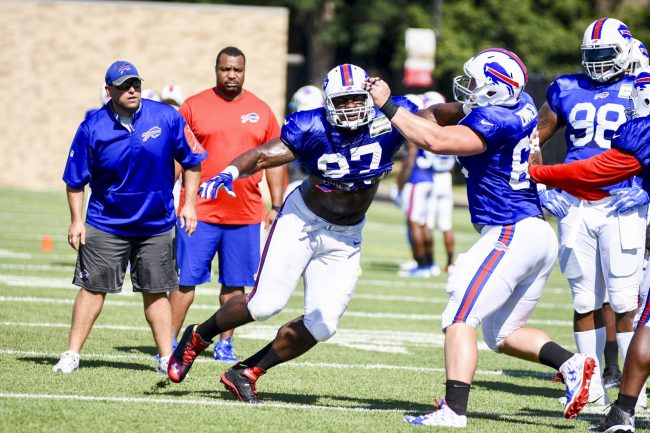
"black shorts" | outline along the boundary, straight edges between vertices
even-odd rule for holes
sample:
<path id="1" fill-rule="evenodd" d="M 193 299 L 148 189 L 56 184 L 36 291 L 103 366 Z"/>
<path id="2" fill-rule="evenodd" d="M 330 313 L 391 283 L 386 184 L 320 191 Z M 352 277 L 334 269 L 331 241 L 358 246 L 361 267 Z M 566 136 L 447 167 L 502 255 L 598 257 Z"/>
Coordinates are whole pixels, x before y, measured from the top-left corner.
<path id="1" fill-rule="evenodd" d="M 179 282 L 176 262 L 175 227 L 164 233 L 148 236 L 136 237 L 115 235 L 95 228 L 86 224 L 86 236 L 85 245 L 80 246 L 73 280 L 73 284 L 93 292 L 118 293 L 122 290 L 124 278 L 129 262 L 131 266 L 131 276 L 134 292 L 158 293 L 177 290 Z"/>

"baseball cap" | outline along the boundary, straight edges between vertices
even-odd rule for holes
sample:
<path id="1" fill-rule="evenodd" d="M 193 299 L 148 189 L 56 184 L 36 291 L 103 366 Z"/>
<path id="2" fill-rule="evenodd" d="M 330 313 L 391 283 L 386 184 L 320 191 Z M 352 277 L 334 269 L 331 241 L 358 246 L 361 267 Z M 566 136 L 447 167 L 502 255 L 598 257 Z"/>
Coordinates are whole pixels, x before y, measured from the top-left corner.
<path id="1" fill-rule="evenodd" d="M 119 86 L 127 80 L 131 78 L 135 78 L 142 79 L 139 75 L 137 70 L 133 64 L 129 62 L 120 60 L 113 63 L 108 69 L 105 76 L 105 83 L 108 85 L 114 85 Z"/>

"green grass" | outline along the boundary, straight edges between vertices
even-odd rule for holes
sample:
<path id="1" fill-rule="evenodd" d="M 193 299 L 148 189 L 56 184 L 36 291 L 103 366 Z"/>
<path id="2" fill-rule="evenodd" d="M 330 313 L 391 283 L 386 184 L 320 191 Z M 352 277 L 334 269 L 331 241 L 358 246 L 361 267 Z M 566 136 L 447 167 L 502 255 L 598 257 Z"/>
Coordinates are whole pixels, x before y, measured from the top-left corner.
<path id="1" fill-rule="evenodd" d="M 65 349 L 72 305 L 77 290 L 70 284 L 76 254 L 65 242 L 68 223 L 67 204 L 63 193 L 43 193 L 0 190 L 0 370 L 0 432 L 166 432 L 170 431 L 266 433 L 279 432 L 398 432 L 427 431 L 402 422 L 403 415 L 430 411 L 433 398 L 444 395 L 443 349 L 439 318 L 446 301 L 443 276 L 425 280 L 409 280 L 395 276 L 400 262 L 410 258 L 401 214 L 393 204 L 376 202 L 369 211 L 362 256 L 363 273 L 358 284 L 357 295 L 341 322 L 337 336 L 298 359 L 276 367 L 257 383 L 266 405 L 252 407 L 234 401 L 218 383 L 218 376 L 228 365 L 213 361 L 207 353 L 200 356 L 188 379 L 181 384 L 169 384 L 153 371 L 155 349 L 142 310 L 141 296 L 128 292 L 108 297 L 104 310 L 84 347 L 80 372 L 69 375 L 54 375 L 50 368 Z M 545 367 L 482 350 L 470 400 L 469 432 L 529 432 L 584 431 L 601 416 L 587 413 L 576 420 L 563 420 L 558 399 L 563 393 L 563 385 L 551 382 L 554 372 Z M 558 342 L 572 349 L 571 301 L 566 282 L 556 268 L 531 322 L 550 333 Z M 246 357 L 271 339 L 279 326 L 301 313 L 303 298 L 299 287 L 285 311 L 264 323 L 253 323 L 236 331 L 236 354 Z M 189 321 L 202 321 L 211 315 L 219 301 L 215 283 L 203 285 L 188 315 Z M 477 238 L 465 209 L 456 209 L 454 217 L 458 253 L 466 250 Z M 54 252 L 41 253 L 42 236 L 51 235 L 54 240 Z M 442 241 L 436 236 L 436 258 L 444 258 Z M 637 427 L 649 427 L 643 415 L 637 421 Z"/>

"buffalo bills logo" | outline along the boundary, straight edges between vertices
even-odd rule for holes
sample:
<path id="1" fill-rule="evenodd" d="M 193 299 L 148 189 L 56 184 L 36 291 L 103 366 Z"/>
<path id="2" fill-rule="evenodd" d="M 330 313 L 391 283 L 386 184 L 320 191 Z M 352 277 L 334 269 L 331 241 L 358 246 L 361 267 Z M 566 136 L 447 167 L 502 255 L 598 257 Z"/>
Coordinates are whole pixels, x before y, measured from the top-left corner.
<path id="1" fill-rule="evenodd" d="M 619 26 L 618 31 L 624 39 L 632 39 L 632 35 L 631 32 L 628 27 L 622 24 L 622 25 Z"/>
<path id="2" fill-rule="evenodd" d="M 602 92 L 595 95 L 594 94 L 594 99 L 596 100 L 601 99 L 605 99 L 609 96 L 609 92 Z"/>
<path id="3" fill-rule="evenodd" d="M 641 72 L 637 77 L 635 80 L 634 85 L 637 89 L 641 89 L 645 90 L 650 84 L 650 73 L 646 72 Z"/>
<path id="4" fill-rule="evenodd" d="M 642 43 L 640 43 L 638 47 L 642 55 L 647 58 L 649 57 L 648 51 L 644 44 Z"/>
<path id="5" fill-rule="evenodd" d="M 161 128 L 157 126 L 154 126 L 147 131 L 142 134 L 142 141 L 145 142 L 150 138 L 156 138 L 160 136 L 161 134 Z"/>
<path id="6" fill-rule="evenodd" d="M 516 82 L 505 69 L 500 64 L 495 62 L 485 64 L 483 73 L 484 72 L 485 76 L 491 80 L 495 84 L 504 84 L 508 90 L 509 94 L 512 95 L 514 94 L 514 88 L 519 87 L 519 83 Z"/>
<path id="7" fill-rule="evenodd" d="M 494 243 L 494 248 L 495 250 L 500 251 L 507 252 L 509 249 L 506 245 L 499 241 L 498 241 Z"/>
<path id="8" fill-rule="evenodd" d="M 250 112 L 252 113 L 245 114 L 241 116 L 241 123 L 248 123 L 246 122 L 254 123 L 258 122 L 260 119 L 260 115 L 254 112 Z"/>
<path id="9" fill-rule="evenodd" d="M 127 64 L 123 65 L 118 68 L 118 71 L 120 74 L 126 71 L 127 71 L 131 70 L 131 66 Z"/>

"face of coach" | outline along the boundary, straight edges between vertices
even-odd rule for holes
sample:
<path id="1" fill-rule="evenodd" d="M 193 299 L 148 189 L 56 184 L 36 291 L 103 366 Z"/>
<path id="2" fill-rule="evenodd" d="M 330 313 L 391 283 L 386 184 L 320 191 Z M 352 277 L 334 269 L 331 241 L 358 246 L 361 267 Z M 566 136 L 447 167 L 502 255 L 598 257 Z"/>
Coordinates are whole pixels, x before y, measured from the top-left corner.
<path id="1" fill-rule="evenodd" d="M 105 79 L 106 89 L 111 99 L 114 112 L 122 117 L 132 116 L 139 108 L 141 101 L 141 93 L 142 79 L 134 65 L 125 61 L 116 61 L 111 65 L 107 71 Z"/>
<path id="2" fill-rule="evenodd" d="M 235 99 L 241 94 L 245 76 L 245 57 L 242 55 L 231 55 L 226 52 L 221 52 L 216 60 L 215 72 L 216 74 L 216 89 L 218 94 L 226 100 L 231 100 Z"/>

